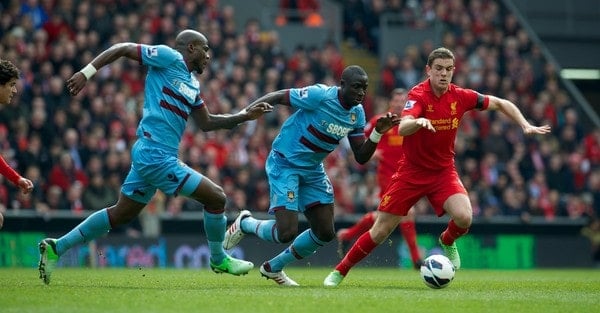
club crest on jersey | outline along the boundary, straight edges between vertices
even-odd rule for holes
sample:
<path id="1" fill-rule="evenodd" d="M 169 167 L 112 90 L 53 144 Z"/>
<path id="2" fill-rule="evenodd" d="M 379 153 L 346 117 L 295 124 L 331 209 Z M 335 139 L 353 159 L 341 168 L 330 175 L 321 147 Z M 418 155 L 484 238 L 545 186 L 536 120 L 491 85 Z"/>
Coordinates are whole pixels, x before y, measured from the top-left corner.
<path id="1" fill-rule="evenodd" d="M 457 103 L 456 101 L 455 101 L 450 104 L 450 110 L 451 110 L 450 114 L 452 115 L 456 115 L 457 113 L 456 109 Z"/>
<path id="2" fill-rule="evenodd" d="M 356 113 L 355 114 L 354 112 L 350 114 L 350 119 L 352 123 L 355 123 L 357 118 Z"/>
<path id="3" fill-rule="evenodd" d="M 299 93 L 300 98 L 304 98 L 303 99 L 308 97 L 308 88 L 304 88 L 300 90 Z"/>
<path id="4" fill-rule="evenodd" d="M 290 200 L 290 202 L 294 200 L 295 196 L 295 193 L 292 191 L 287 191 L 287 197 L 289 202 Z"/>
<path id="5" fill-rule="evenodd" d="M 146 51 L 147 56 L 150 57 L 156 57 L 158 54 L 158 48 L 156 47 L 148 47 Z"/>
<path id="6" fill-rule="evenodd" d="M 408 100 L 405 105 L 404 110 L 412 109 L 414 106 L 416 102 L 415 100 Z"/>
<path id="7" fill-rule="evenodd" d="M 387 195 L 385 196 L 384 196 L 380 204 L 381 207 L 384 207 L 388 205 L 391 199 L 391 196 Z"/>

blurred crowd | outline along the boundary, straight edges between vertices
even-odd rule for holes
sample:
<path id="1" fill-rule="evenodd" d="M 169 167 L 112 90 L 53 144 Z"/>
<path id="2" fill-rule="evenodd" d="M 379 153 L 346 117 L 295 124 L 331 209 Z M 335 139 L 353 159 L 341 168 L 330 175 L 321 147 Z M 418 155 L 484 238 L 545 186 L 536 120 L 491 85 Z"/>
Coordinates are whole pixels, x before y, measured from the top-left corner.
<path id="1" fill-rule="evenodd" d="M 212 59 L 206 71 L 199 78 L 205 102 L 213 113 L 237 112 L 263 94 L 274 90 L 320 83 L 336 85 L 345 63 L 338 47 L 330 42 L 318 47 L 299 46 L 288 56 L 279 47 L 277 29 L 264 29 L 257 18 L 236 26 L 234 6 L 219 6 L 218 0 L 21 0 L 2 0 L 0 4 L 0 56 L 14 62 L 22 71 L 18 96 L 0 112 L 0 153 L 16 169 L 35 183 L 35 193 L 23 195 L 4 179 L 0 185 L 0 210 L 34 210 L 44 215 L 57 209 L 77 214 L 114 204 L 130 162 L 129 151 L 141 113 L 145 68 L 129 61 L 121 61 L 101 69 L 78 96 L 72 98 L 65 89 L 65 81 L 106 47 L 119 42 L 173 45 L 174 36 L 182 29 L 193 28 L 205 34 L 209 41 Z M 600 132 L 584 122 L 577 105 L 561 85 L 556 71 L 510 13 L 492 0 L 380 0 L 362 1 L 354 0 L 344 6 L 344 10 L 359 10 L 375 20 L 381 12 L 398 12 L 412 17 L 411 27 L 425 27 L 434 20 L 442 22 L 446 30 L 442 45 L 453 50 L 457 58 L 454 83 L 512 100 L 536 124 L 550 124 L 554 130 L 551 136 L 525 138 L 520 129 L 500 115 L 476 112 L 463 120 L 457 143 L 457 165 L 471 197 L 476 217 L 517 216 L 525 220 L 537 215 L 551 220 L 555 217 L 594 217 L 600 214 Z M 265 212 L 268 208 L 268 186 L 264 171 L 264 162 L 275 134 L 290 112 L 286 107 L 276 107 L 275 111 L 260 119 L 227 131 L 201 132 L 191 122 L 180 150 L 181 158 L 223 187 L 228 197 L 227 210 L 247 209 Z M 378 200 L 373 161 L 361 167 L 352 158 L 347 145 L 342 145 L 325 162 L 337 194 L 337 215 L 361 213 L 375 209 Z M 421 80 L 428 53 L 437 46 L 432 41 L 386 56 L 379 73 L 380 87 L 365 102 L 368 118 L 386 108 L 388 93 L 395 87 L 409 88 Z M 344 34 L 368 49 L 376 49 L 377 32 L 372 21 L 345 14 Z M 146 210 L 148 214 L 164 213 L 173 215 L 202 209 L 200 204 L 180 197 L 171 197 L 158 192 Z M 418 214 L 433 214 L 426 201 L 417 207 Z"/>

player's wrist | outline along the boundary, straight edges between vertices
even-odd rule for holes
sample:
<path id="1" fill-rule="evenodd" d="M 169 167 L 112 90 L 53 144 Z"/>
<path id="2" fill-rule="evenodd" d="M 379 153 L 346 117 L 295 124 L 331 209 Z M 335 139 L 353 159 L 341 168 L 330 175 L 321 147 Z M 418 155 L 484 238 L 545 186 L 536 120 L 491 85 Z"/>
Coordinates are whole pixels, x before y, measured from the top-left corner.
<path id="1" fill-rule="evenodd" d="M 377 143 L 380 141 L 383 134 L 379 133 L 376 129 L 373 129 L 369 137 L 369 138 L 372 142 Z"/>
<path id="2" fill-rule="evenodd" d="M 96 74 L 97 70 L 93 65 L 92 63 L 89 63 L 82 69 L 80 71 L 86 78 L 88 80 L 94 75 Z"/>

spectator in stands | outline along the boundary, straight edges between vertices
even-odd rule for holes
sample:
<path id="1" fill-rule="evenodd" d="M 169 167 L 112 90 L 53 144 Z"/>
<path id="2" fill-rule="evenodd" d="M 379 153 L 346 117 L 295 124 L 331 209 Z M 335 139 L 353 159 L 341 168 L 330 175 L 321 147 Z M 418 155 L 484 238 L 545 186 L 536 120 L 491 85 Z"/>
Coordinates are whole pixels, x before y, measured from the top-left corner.
<path id="1" fill-rule="evenodd" d="M 98 172 L 91 176 L 89 186 L 84 190 L 82 197 L 82 208 L 86 210 L 96 211 L 109 206 L 114 203 L 118 200 L 118 192 L 107 185 L 104 177 L 102 173 Z"/>
<path id="2" fill-rule="evenodd" d="M 83 186 L 87 186 L 89 182 L 89 178 L 83 169 L 78 169 L 75 167 L 75 163 L 69 151 L 67 150 L 63 150 L 60 155 L 58 161 L 51 170 L 48 177 L 48 186 L 58 186 L 65 194 L 75 182 L 80 182 Z"/>
<path id="3" fill-rule="evenodd" d="M 301 23 L 309 27 L 317 27 L 323 25 L 323 20 L 319 12 L 320 8 L 319 1 L 313 0 L 279 0 L 279 7 L 280 11 L 276 19 L 276 23 L 278 26 L 282 26 L 288 23 Z"/>

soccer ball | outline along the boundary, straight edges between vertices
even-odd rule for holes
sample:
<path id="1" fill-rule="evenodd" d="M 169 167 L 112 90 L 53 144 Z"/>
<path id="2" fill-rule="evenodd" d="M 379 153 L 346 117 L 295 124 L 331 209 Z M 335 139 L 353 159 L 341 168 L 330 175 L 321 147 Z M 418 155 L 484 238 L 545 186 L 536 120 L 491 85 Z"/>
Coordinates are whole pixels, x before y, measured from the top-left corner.
<path id="1" fill-rule="evenodd" d="M 455 275 L 455 269 L 453 265 L 449 259 L 445 256 L 439 254 L 435 254 L 428 257 L 424 260 L 423 264 L 420 269 L 420 272 L 424 282 L 428 287 L 435 289 L 440 289 L 448 286 L 452 281 Z"/>

